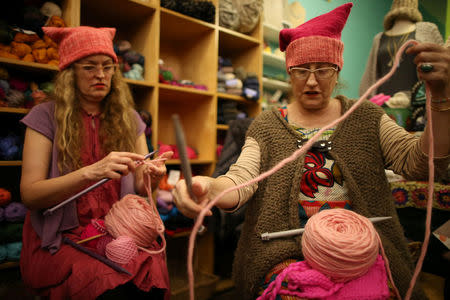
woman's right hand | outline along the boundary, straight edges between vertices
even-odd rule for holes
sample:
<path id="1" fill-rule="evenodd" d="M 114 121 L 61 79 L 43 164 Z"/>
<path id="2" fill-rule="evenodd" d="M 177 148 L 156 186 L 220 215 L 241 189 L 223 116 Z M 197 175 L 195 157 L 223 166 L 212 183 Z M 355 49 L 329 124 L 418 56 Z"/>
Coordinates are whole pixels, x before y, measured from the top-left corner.
<path id="1" fill-rule="evenodd" d="M 118 179 L 130 173 L 135 171 L 136 167 L 136 161 L 144 160 L 145 159 L 144 155 L 128 152 L 111 152 L 105 157 L 99 161 L 83 168 L 84 170 L 84 175 L 86 179 L 94 181 L 98 181 L 107 178 L 114 179 Z"/>
<path id="2" fill-rule="evenodd" d="M 209 194 L 211 188 L 211 184 L 212 178 L 204 176 L 196 176 L 192 178 L 192 191 L 194 195 L 197 199 L 192 199 L 189 195 L 186 184 L 185 180 L 179 180 L 176 185 L 172 193 L 174 198 L 174 202 L 177 208 L 183 215 L 192 218 L 196 218 L 203 208 L 212 200 Z M 211 216 L 213 212 L 209 211 L 206 214 L 206 216 Z"/>

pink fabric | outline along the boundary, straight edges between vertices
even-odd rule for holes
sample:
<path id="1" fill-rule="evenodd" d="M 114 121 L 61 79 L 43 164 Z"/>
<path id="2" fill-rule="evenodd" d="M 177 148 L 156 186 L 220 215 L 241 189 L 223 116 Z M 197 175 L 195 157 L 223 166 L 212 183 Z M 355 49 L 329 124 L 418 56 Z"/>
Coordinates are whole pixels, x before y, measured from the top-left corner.
<path id="1" fill-rule="evenodd" d="M 379 94 L 378 94 L 369 99 L 369 101 L 370 101 L 380 106 L 381 106 L 391 98 L 391 96 L 381 93 Z"/>
<path id="2" fill-rule="evenodd" d="M 294 28 L 281 29 L 279 37 L 279 42 L 281 51 L 286 51 L 286 68 L 293 66 L 311 62 L 329 62 L 337 65 L 342 69 L 343 61 L 343 50 L 344 46 L 341 40 L 341 33 L 345 25 L 351 9 L 353 5 L 352 3 L 346 3 L 327 13 L 314 18 Z"/>
<path id="3" fill-rule="evenodd" d="M 49 36 L 52 40 L 59 44 L 59 54 L 60 58 L 59 63 L 59 69 L 62 70 L 64 69 L 74 62 L 85 57 L 96 54 L 104 54 L 110 56 L 116 64 L 118 61 L 112 43 L 116 30 L 115 28 L 97 28 L 86 26 L 79 26 L 77 27 L 44 27 L 42 28 L 45 34 Z"/>
<path id="4" fill-rule="evenodd" d="M 258 299 L 258 300 L 269 299 L 275 299 L 277 295 L 289 295 L 308 299 L 315 298 L 330 300 L 356 300 L 363 299 L 370 300 L 389 299 L 389 290 L 384 262 L 382 256 L 378 255 L 377 259 L 367 273 L 353 280 L 343 283 L 335 283 L 319 271 L 313 269 L 304 261 L 293 263 L 283 270 Z M 282 289 L 281 284 L 286 278 L 288 282 L 288 289 Z"/>

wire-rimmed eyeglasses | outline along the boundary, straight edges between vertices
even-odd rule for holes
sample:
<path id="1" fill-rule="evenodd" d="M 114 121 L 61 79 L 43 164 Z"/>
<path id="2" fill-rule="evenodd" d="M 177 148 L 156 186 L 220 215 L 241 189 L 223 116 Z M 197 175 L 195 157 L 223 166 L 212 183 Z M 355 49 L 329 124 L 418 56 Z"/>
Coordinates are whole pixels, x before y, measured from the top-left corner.
<path id="1" fill-rule="evenodd" d="M 99 71 L 102 71 L 105 76 L 110 76 L 115 72 L 117 65 L 115 64 L 98 65 L 94 64 L 88 64 L 76 63 L 76 65 L 80 66 L 81 70 L 86 73 L 92 76 L 93 76 L 99 73 Z"/>

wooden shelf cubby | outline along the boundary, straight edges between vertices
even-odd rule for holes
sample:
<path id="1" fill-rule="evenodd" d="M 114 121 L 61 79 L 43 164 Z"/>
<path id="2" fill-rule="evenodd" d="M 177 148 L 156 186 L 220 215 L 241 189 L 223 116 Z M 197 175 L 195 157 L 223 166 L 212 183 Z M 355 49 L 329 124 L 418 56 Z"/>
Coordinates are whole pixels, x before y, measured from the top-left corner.
<path id="1" fill-rule="evenodd" d="M 137 109 L 147 110 L 152 116 L 152 143 L 154 147 L 160 142 L 166 144 L 175 144 L 174 131 L 171 116 L 177 113 L 180 117 L 188 145 L 198 151 L 198 158 L 191 161 L 193 173 L 200 175 L 211 175 L 215 168 L 216 160 L 217 137 L 225 132 L 229 127 L 217 123 L 218 101 L 234 101 L 245 107 L 249 116 L 254 117 L 262 111 L 260 101 L 249 101 L 240 96 L 229 95 L 217 92 L 217 76 L 219 56 L 231 58 L 234 67 L 243 67 L 246 71 L 257 75 L 260 83 L 259 93 L 262 94 L 262 64 L 263 26 L 261 20 L 251 34 L 244 34 L 219 26 L 219 0 L 211 0 L 215 7 L 215 23 L 205 22 L 162 7 L 159 0 L 59 0 L 63 18 L 68 26 L 82 26 L 113 27 L 117 28 L 115 41 L 126 40 L 131 43 L 132 49 L 145 57 L 144 81 L 125 79 L 131 90 Z M 198 237 L 196 248 L 199 280 L 195 285 L 202 291 L 199 299 L 211 296 L 205 286 L 210 287 L 217 281 L 213 271 L 213 237 L 211 233 Z M 19 72 L 52 78 L 57 73 L 58 67 L 9 59 L 0 58 L 0 66 Z M 187 286 L 187 273 L 174 271 L 173 266 L 185 266 L 187 262 L 183 258 L 169 255 L 168 263 L 170 279 L 177 283 L 172 289 L 172 293 L 175 298 L 185 294 Z M 205 90 L 159 83 L 159 64 L 161 60 L 176 75 L 177 79 L 185 79 L 206 86 Z M 168 240 L 168 253 L 179 244 L 187 250 L 187 241 L 181 237 Z M 0 115 L 11 114 L 26 114 L 29 110 L 17 108 L 0 108 Z M 20 161 L 1 162 L 0 174 L 8 171 L 4 168 L 20 168 Z M 168 168 L 179 168 L 180 160 L 168 160 Z"/>

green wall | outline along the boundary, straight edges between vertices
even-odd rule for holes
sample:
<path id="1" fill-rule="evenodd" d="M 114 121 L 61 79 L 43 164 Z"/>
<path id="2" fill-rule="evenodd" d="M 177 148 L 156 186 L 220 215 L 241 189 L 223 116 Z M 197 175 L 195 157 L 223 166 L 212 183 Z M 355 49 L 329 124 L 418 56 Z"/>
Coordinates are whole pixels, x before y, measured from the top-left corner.
<path id="1" fill-rule="evenodd" d="M 450 35 L 450 0 L 447 1 L 446 16 L 446 27 L 445 33 L 446 40 Z"/>
<path id="2" fill-rule="evenodd" d="M 448 0 L 419 0 L 419 9 L 422 14 L 424 21 L 432 22 L 432 23 L 436 24 L 443 37 L 449 34 L 447 29 L 446 31 L 446 21 L 448 13 L 448 8 L 447 4 Z"/>
<path id="3" fill-rule="evenodd" d="M 379 32 L 383 31 L 383 23 L 384 17 L 390 9 L 392 2 L 391 0 L 355 0 L 351 1 L 345 0 L 289 0 L 288 4 L 297 1 L 305 8 L 306 14 L 305 22 L 306 21 L 316 16 L 327 12 L 345 3 L 350 2 L 354 4 L 346 25 L 342 33 L 342 39 L 344 43 L 344 66 L 339 79 L 344 83 L 344 87 L 340 93 L 352 98 L 359 98 L 359 83 L 365 69 L 367 60 L 372 44 L 373 37 Z M 448 4 L 450 0 L 419 0 L 419 8 L 425 20 L 436 24 L 443 35 L 449 35 L 450 31 L 449 8 Z"/>

